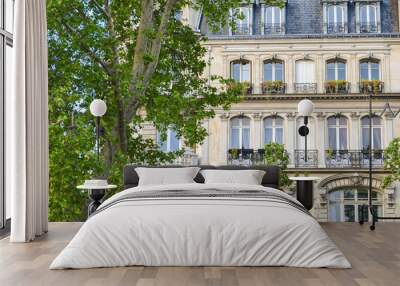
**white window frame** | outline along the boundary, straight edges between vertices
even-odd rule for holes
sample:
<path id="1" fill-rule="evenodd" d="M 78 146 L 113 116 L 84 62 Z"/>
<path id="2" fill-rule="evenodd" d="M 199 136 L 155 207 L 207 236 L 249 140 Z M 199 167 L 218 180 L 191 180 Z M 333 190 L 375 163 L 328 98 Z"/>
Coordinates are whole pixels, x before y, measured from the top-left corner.
<path id="1" fill-rule="evenodd" d="M 276 64 L 278 64 L 282 65 L 282 82 L 286 81 L 285 80 L 285 69 L 284 62 L 280 60 L 265 60 L 263 63 L 263 81 L 267 81 L 265 71 L 265 65 L 267 64 L 271 64 L 272 66 L 272 77 L 271 81 L 276 81 Z"/>
<path id="2" fill-rule="evenodd" d="M 376 60 L 375 61 L 371 60 L 366 61 L 364 60 L 365 61 L 360 61 L 359 66 L 360 71 L 359 73 L 359 77 L 360 81 L 365 80 L 373 80 L 372 77 L 372 64 L 378 64 L 378 72 L 379 76 L 378 80 L 382 79 L 381 78 L 381 65 L 380 61 Z M 361 64 L 364 64 L 362 63 L 367 63 L 368 65 L 368 79 L 362 79 L 361 76 Z"/>
<path id="3" fill-rule="evenodd" d="M 326 73 L 325 77 L 327 81 L 328 79 L 328 65 L 330 64 L 334 64 L 335 66 L 334 71 L 335 69 L 335 79 L 333 80 L 339 80 L 339 71 L 338 64 L 344 64 L 345 68 L 344 67 L 345 74 L 345 78 L 342 80 L 347 80 L 347 65 L 346 61 L 340 60 L 337 60 L 333 61 L 327 61 L 326 64 Z"/>
<path id="4" fill-rule="evenodd" d="M 349 121 L 347 117 L 343 116 L 340 116 L 336 117 L 329 117 L 327 120 L 327 125 L 328 131 L 327 135 L 328 137 L 327 139 L 328 147 L 331 148 L 331 146 L 329 146 L 329 129 L 335 129 L 336 138 L 336 142 L 334 150 L 338 151 L 343 150 L 348 150 L 349 146 Z M 340 147 L 341 145 L 340 138 L 340 129 L 346 127 L 346 140 L 345 149 L 341 149 Z M 329 123 L 329 118 L 334 118 L 336 121 L 334 126 L 330 126 Z M 340 118 L 342 118 L 346 119 L 346 125 L 341 125 L 340 122 Z"/>
<path id="5" fill-rule="evenodd" d="M 383 125 L 382 123 L 383 121 L 381 117 L 374 115 L 376 116 L 372 116 L 372 127 L 373 131 L 377 129 L 379 129 L 380 135 L 380 141 L 381 148 L 375 148 L 374 140 L 372 140 L 372 150 L 379 150 L 383 149 Z M 363 146 L 363 140 L 364 142 L 363 133 L 363 129 L 368 129 L 369 132 L 369 124 L 365 125 L 363 123 L 363 119 L 366 118 L 369 120 L 369 116 L 367 115 L 365 116 L 364 116 L 360 119 L 361 123 L 361 134 L 360 136 L 361 140 L 360 144 L 362 148 Z M 380 123 L 379 125 L 375 124 L 374 123 L 374 118 L 378 118 L 380 119 Z M 366 138 L 369 139 L 369 138 L 370 137 Z"/>
<path id="6" fill-rule="evenodd" d="M 267 16 L 266 18 L 267 13 L 267 9 L 273 9 L 272 12 L 272 18 L 274 21 L 276 11 L 279 11 L 279 23 L 272 22 L 269 24 L 279 24 L 281 27 L 281 33 L 279 34 L 284 34 L 285 32 L 285 23 L 286 11 L 285 7 L 281 8 L 276 6 L 270 6 L 263 4 L 262 3 L 261 14 L 261 24 L 262 22 L 261 34 L 265 34 L 265 25 L 267 25 Z"/>
<path id="7" fill-rule="evenodd" d="M 249 149 L 251 145 L 251 122 L 250 118 L 246 117 L 234 117 L 230 119 L 229 124 L 230 122 L 229 135 L 229 148 L 231 149 L 236 148 L 232 146 L 231 137 L 232 139 L 232 130 L 234 129 L 239 130 L 239 149 L 248 149 L 243 147 L 243 130 L 244 128 L 249 129 Z M 232 121 L 236 119 L 240 120 L 239 121 L 239 125 L 237 126 L 233 126 Z M 248 120 L 249 124 L 250 125 L 244 125 L 243 122 L 244 120 Z"/>
<path id="8" fill-rule="evenodd" d="M 265 117 L 263 121 L 263 144 L 274 143 L 284 144 L 284 120 L 283 118 L 278 116 L 277 117 L 273 117 L 269 116 L 271 117 Z M 271 129 L 272 131 L 272 141 L 270 142 L 265 142 L 265 134 L 266 129 Z M 277 128 L 282 129 L 282 141 L 281 143 L 277 142 L 276 131 Z M 272 126 L 266 126 L 266 120 L 268 119 L 272 119 Z M 276 120 L 278 119 L 282 120 L 282 125 L 277 125 Z"/>
<path id="9" fill-rule="evenodd" d="M 182 145 L 182 142 L 180 138 L 177 138 L 178 140 L 179 145 L 178 150 L 171 150 L 171 144 L 172 132 L 176 132 L 175 133 L 177 132 L 171 128 L 168 128 L 167 132 L 167 136 L 166 141 L 161 141 L 161 137 L 159 132 L 157 130 L 157 143 L 159 146 L 161 151 L 168 153 L 169 152 L 175 152 L 181 149 Z M 166 150 L 161 150 L 161 144 L 164 144 L 162 143 L 166 143 Z"/>
<path id="10" fill-rule="evenodd" d="M 251 5 L 247 6 L 243 6 L 236 8 L 230 10 L 230 14 L 231 18 L 232 18 L 234 14 L 234 10 L 237 10 L 238 13 L 241 14 L 245 15 L 247 17 L 244 19 L 235 19 L 235 25 L 243 25 L 247 24 L 247 29 L 248 27 L 249 33 L 247 34 L 251 35 L 253 34 L 252 27 L 253 9 Z M 232 27 L 229 27 L 229 35 L 236 35 L 233 33 L 235 33 L 232 29 Z M 247 19 L 247 21 L 244 20 Z"/>
<path id="11" fill-rule="evenodd" d="M 343 24 L 344 28 L 344 33 L 348 33 L 348 24 L 347 26 L 348 20 L 348 16 L 347 3 L 337 4 L 332 4 L 324 3 L 324 7 L 323 11 L 324 15 L 324 32 L 326 35 L 329 31 L 328 32 L 329 18 L 329 8 L 334 7 L 334 19 L 333 23 L 336 24 Z M 338 13 L 338 9 L 343 9 L 343 15 L 342 20 L 340 23 L 337 18 Z"/>
<path id="12" fill-rule="evenodd" d="M 356 5 L 356 31 L 357 33 L 361 33 L 361 23 L 376 24 L 377 28 L 377 32 L 380 33 L 381 31 L 381 18 L 380 3 L 379 1 L 373 2 L 366 1 L 364 2 L 357 2 Z M 367 18 L 364 22 L 362 18 L 361 20 L 361 8 L 366 6 L 367 10 Z M 375 17 L 374 22 L 371 22 L 370 15 L 370 11 L 371 7 L 376 10 L 375 13 Z"/>
<path id="13" fill-rule="evenodd" d="M 234 64 L 240 64 L 240 77 L 239 82 L 244 83 L 242 82 L 247 82 L 251 83 L 252 79 L 252 65 L 250 61 L 244 60 L 233 60 L 235 61 L 231 61 L 230 67 L 230 71 L 231 79 L 235 79 L 233 77 L 233 68 Z M 248 75 L 249 80 L 247 81 L 243 80 L 244 69 L 242 68 L 246 65 L 244 64 L 248 64 Z"/>

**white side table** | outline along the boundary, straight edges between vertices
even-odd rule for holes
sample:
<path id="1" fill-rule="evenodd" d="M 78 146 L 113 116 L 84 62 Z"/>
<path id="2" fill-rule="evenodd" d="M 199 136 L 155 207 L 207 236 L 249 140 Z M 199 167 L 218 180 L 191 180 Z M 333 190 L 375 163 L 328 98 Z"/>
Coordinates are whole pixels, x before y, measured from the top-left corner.
<path id="1" fill-rule="evenodd" d="M 105 195 L 107 190 L 114 189 L 118 187 L 115 185 L 95 186 L 85 185 L 81 185 L 76 187 L 78 188 L 76 189 L 81 189 L 88 190 L 88 195 L 91 200 L 88 206 L 88 216 L 89 216 L 94 212 L 96 211 L 99 206 L 100 206 Z"/>
<path id="2" fill-rule="evenodd" d="M 313 185 L 314 181 L 316 181 L 320 179 L 319 177 L 290 177 L 289 179 L 296 182 L 297 186 L 297 190 L 296 195 L 298 201 L 302 203 L 304 207 L 308 210 L 311 210 L 313 207 Z"/>

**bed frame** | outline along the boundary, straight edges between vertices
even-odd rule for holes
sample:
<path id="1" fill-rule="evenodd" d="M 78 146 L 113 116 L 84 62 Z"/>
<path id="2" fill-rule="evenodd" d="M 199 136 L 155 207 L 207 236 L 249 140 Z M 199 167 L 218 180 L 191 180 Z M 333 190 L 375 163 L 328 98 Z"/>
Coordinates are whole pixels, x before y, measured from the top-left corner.
<path id="1" fill-rule="evenodd" d="M 262 181 L 262 186 L 269 187 L 279 189 L 279 181 L 280 171 L 279 167 L 275 166 L 266 166 L 264 165 L 247 167 L 243 166 L 231 166 L 233 165 L 225 166 L 199 165 L 201 166 L 197 166 L 203 170 L 207 169 L 228 170 L 245 170 L 254 169 L 266 171 Z M 148 167 L 150 166 L 136 165 L 128 165 L 124 167 L 123 178 L 124 189 L 132 188 L 138 186 L 139 178 L 135 170 L 136 167 Z M 200 173 L 194 178 L 195 182 L 200 183 L 204 183 L 204 178 Z M 157 166 L 157 168 L 180 168 L 184 166 L 172 165 L 167 166 Z"/>

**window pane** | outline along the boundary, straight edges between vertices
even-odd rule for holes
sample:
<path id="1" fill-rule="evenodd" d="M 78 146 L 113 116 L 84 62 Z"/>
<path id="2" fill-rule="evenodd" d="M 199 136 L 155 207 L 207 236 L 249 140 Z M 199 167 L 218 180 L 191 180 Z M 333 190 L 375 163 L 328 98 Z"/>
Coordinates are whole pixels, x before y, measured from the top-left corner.
<path id="1" fill-rule="evenodd" d="M 275 80 L 279 81 L 283 81 L 283 64 L 281 63 L 275 63 Z"/>
<path id="2" fill-rule="evenodd" d="M 242 65 L 242 82 L 246 81 L 250 81 L 250 64 L 248 63 L 246 63 Z"/>
<path id="3" fill-rule="evenodd" d="M 268 63 L 264 64 L 264 80 L 267 81 L 271 81 L 273 80 L 272 71 L 272 63 Z"/>
<path id="4" fill-rule="evenodd" d="M 352 190 L 344 190 L 344 199 L 354 199 L 355 195 L 354 196 L 354 191 Z"/>
<path id="5" fill-rule="evenodd" d="M 283 126 L 283 118 L 277 117 L 275 120 L 275 126 Z"/>
<path id="6" fill-rule="evenodd" d="M 378 80 L 380 79 L 379 70 L 379 64 L 377 63 L 371 63 L 371 80 Z"/>
<path id="7" fill-rule="evenodd" d="M 14 11 L 14 0 L 5 0 L 5 28 L 8 32 L 13 33 L 13 29 Z"/>
<path id="8" fill-rule="evenodd" d="M 339 131 L 339 144 L 340 150 L 346 150 L 347 148 L 347 128 L 340 128 Z"/>
<path id="9" fill-rule="evenodd" d="M 273 142 L 273 137 L 272 139 L 273 133 L 273 132 L 272 128 L 265 128 L 264 131 L 264 144 L 268 144 L 272 142 Z"/>
<path id="10" fill-rule="evenodd" d="M 335 77 L 335 65 L 334 63 L 331 63 L 327 64 L 327 80 L 333 80 L 337 79 Z"/>
<path id="11" fill-rule="evenodd" d="M 237 128 L 232 128 L 231 131 L 230 146 L 231 148 L 235 148 L 237 149 L 241 148 L 240 143 L 239 134 L 239 129 Z"/>
<path id="12" fill-rule="evenodd" d="M 334 222 L 339 222 L 341 221 L 340 212 L 340 204 L 338 203 L 329 203 L 329 216 L 328 220 Z"/>
<path id="13" fill-rule="evenodd" d="M 355 206 L 353 205 L 345 205 L 344 208 L 344 221 L 347 222 L 355 222 Z"/>
<path id="14" fill-rule="evenodd" d="M 336 138 L 336 128 L 329 128 L 328 130 L 328 134 L 329 148 L 335 150 L 337 149 Z"/>
<path id="15" fill-rule="evenodd" d="M 340 117 L 339 120 L 339 124 L 342 126 L 347 126 L 347 118 L 345 117 Z"/>
<path id="16" fill-rule="evenodd" d="M 240 65 L 239 63 L 236 63 L 232 64 L 232 79 L 237 80 L 235 81 L 240 81 Z"/>
<path id="17" fill-rule="evenodd" d="M 337 13 L 336 22 L 339 23 L 343 23 L 344 21 L 344 14 L 343 9 L 344 11 L 343 7 L 337 6 L 336 5 L 337 9 L 336 11 Z"/>
<path id="18" fill-rule="evenodd" d="M 243 145 L 242 147 L 247 149 L 250 148 L 250 129 L 248 128 L 244 128 L 243 131 L 243 137 L 242 139 Z"/>
<path id="19" fill-rule="evenodd" d="M 381 129 L 379 128 L 373 128 L 373 148 L 376 149 L 380 149 L 382 148 L 381 137 Z"/>
<path id="20" fill-rule="evenodd" d="M 280 19 L 281 10 L 277 7 L 273 7 L 274 11 L 274 23 L 276 24 L 280 24 L 281 20 Z"/>
<path id="21" fill-rule="evenodd" d="M 170 130 L 169 135 L 169 139 L 168 137 L 170 147 L 168 151 L 170 152 L 174 152 L 179 150 L 179 137 L 178 139 L 176 131 L 172 130 Z"/>
<path id="22" fill-rule="evenodd" d="M 358 199 L 368 199 L 368 190 L 366 189 L 362 189 L 358 190 Z"/>
<path id="23" fill-rule="evenodd" d="M 360 8 L 360 22 L 367 22 L 367 5 L 362 5 Z"/>
<path id="24" fill-rule="evenodd" d="M 376 6 L 374 5 L 369 5 L 369 22 L 373 24 L 377 23 L 376 22 Z"/>
<path id="25" fill-rule="evenodd" d="M 283 128 L 276 128 L 275 131 L 275 143 L 282 144 L 283 144 Z"/>
<path id="26" fill-rule="evenodd" d="M 333 24 L 335 22 L 334 15 L 335 10 L 335 6 L 331 5 L 333 6 L 330 6 L 329 5 L 327 14 L 328 18 L 328 23 Z"/>
<path id="27" fill-rule="evenodd" d="M 336 124 L 336 118 L 335 117 L 331 117 L 329 118 L 328 119 L 328 126 L 335 126 Z"/>
<path id="28" fill-rule="evenodd" d="M 158 131 L 157 134 L 157 144 L 158 144 L 161 151 L 166 152 L 167 152 L 167 141 L 162 141 L 161 139 L 161 135 Z"/>
<path id="29" fill-rule="evenodd" d="M 362 205 L 358 205 L 358 214 L 359 220 L 362 216 L 364 219 L 365 220 L 369 219 L 368 218 L 368 214 L 369 212 L 368 208 L 362 208 Z"/>
<path id="30" fill-rule="evenodd" d="M 360 79 L 363 80 L 368 80 L 369 78 L 368 65 L 369 64 L 364 62 L 360 64 Z"/>
<path id="31" fill-rule="evenodd" d="M 274 7 L 267 7 L 265 11 L 265 23 L 271 24 L 272 22 L 273 24 L 273 10 L 272 8 Z"/>
<path id="32" fill-rule="evenodd" d="M 272 127 L 273 125 L 273 118 L 271 117 L 267 117 L 269 118 L 265 118 L 264 121 L 264 126 L 268 127 Z"/>
<path id="33" fill-rule="evenodd" d="M 369 147 L 369 129 L 367 128 L 362 128 L 362 148 L 364 149 L 368 149 Z"/>
<path id="34" fill-rule="evenodd" d="M 381 118 L 377 116 L 374 116 L 372 119 L 373 125 L 381 125 Z"/>
<path id="35" fill-rule="evenodd" d="M 346 80 L 346 65 L 343 63 L 338 63 L 338 76 L 337 80 Z"/>
<path id="36" fill-rule="evenodd" d="M 245 126 L 250 126 L 250 119 L 245 117 L 246 118 L 242 118 L 242 125 Z"/>

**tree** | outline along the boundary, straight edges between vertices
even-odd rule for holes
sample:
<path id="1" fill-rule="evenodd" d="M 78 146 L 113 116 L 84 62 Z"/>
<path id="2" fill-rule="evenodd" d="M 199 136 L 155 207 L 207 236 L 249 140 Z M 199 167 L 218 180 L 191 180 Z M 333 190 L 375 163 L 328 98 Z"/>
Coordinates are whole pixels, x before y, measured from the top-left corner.
<path id="1" fill-rule="evenodd" d="M 385 150 L 385 154 L 384 169 L 390 172 L 390 175 L 389 175 L 384 178 L 383 187 L 385 188 L 391 185 L 395 182 L 400 180 L 400 138 L 394 138 L 389 145 Z"/>
<path id="2" fill-rule="evenodd" d="M 167 153 L 160 152 L 156 143 L 142 136 L 140 130 L 144 124 L 151 123 L 156 127 L 162 139 L 166 139 L 166 130 L 172 127 L 185 142 L 185 146 L 193 146 L 203 141 L 207 134 L 200 122 L 214 116 L 214 108 L 221 107 L 227 109 L 241 98 L 241 86 L 218 90 L 202 76 L 208 63 L 205 59 L 206 49 L 200 44 L 207 39 L 176 19 L 175 14 L 188 5 L 193 8 L 202 10 L 211 27 L 216 28 L 243 16 L 236 12 L 230 19 L 229 8 L 240 6 L 241 0 L 201 0 L 197 1 L 181 0 L 67 0 L 48 0 L 47 5 L 49 49 L 50 158 L 51 162 L 50 218 L 56 220 L 81 218 L 77 209 L 75 218 L 67 217 L 61 212 L 62 206 L 56 208 L 61 200 L 68 198 L 76 200 L 82 199 L 83 195 L 77 192 L 72 195 L 71 190 L 84 179 L 97 174 L 102 174 L 119 185 L 121 181 L 121 167 L 128 162 L 139 163 L 159 163 L 171 161 L 183 152 Z M 97 162 L 94 152 L 94 120 L 87 111 L 92 98 L 102 98 L 107 102 L 108 110 L 101 123 L 105 131 L 101 143 L 101 162 Z M 232 81 L 213 76 L 212 80 L 226 86 Z M 271 0 L 271 3 L 277 3 L 282 1 Z"/>
<path id="3" fill-rule="evenodd" d="M 274 143 L 270 143 L 265 145 L 264 150 L 265 148 L 264 157 L 266 165 L 271 166 L 277 166 L 279 167 L 281 172 L 280 177 L 279 186 L 282 187 L 286 187 L 291 185 L 291 182 L 286 172 L 289 162 L 289 157 L 285 149 L 283 144 Z"/>

